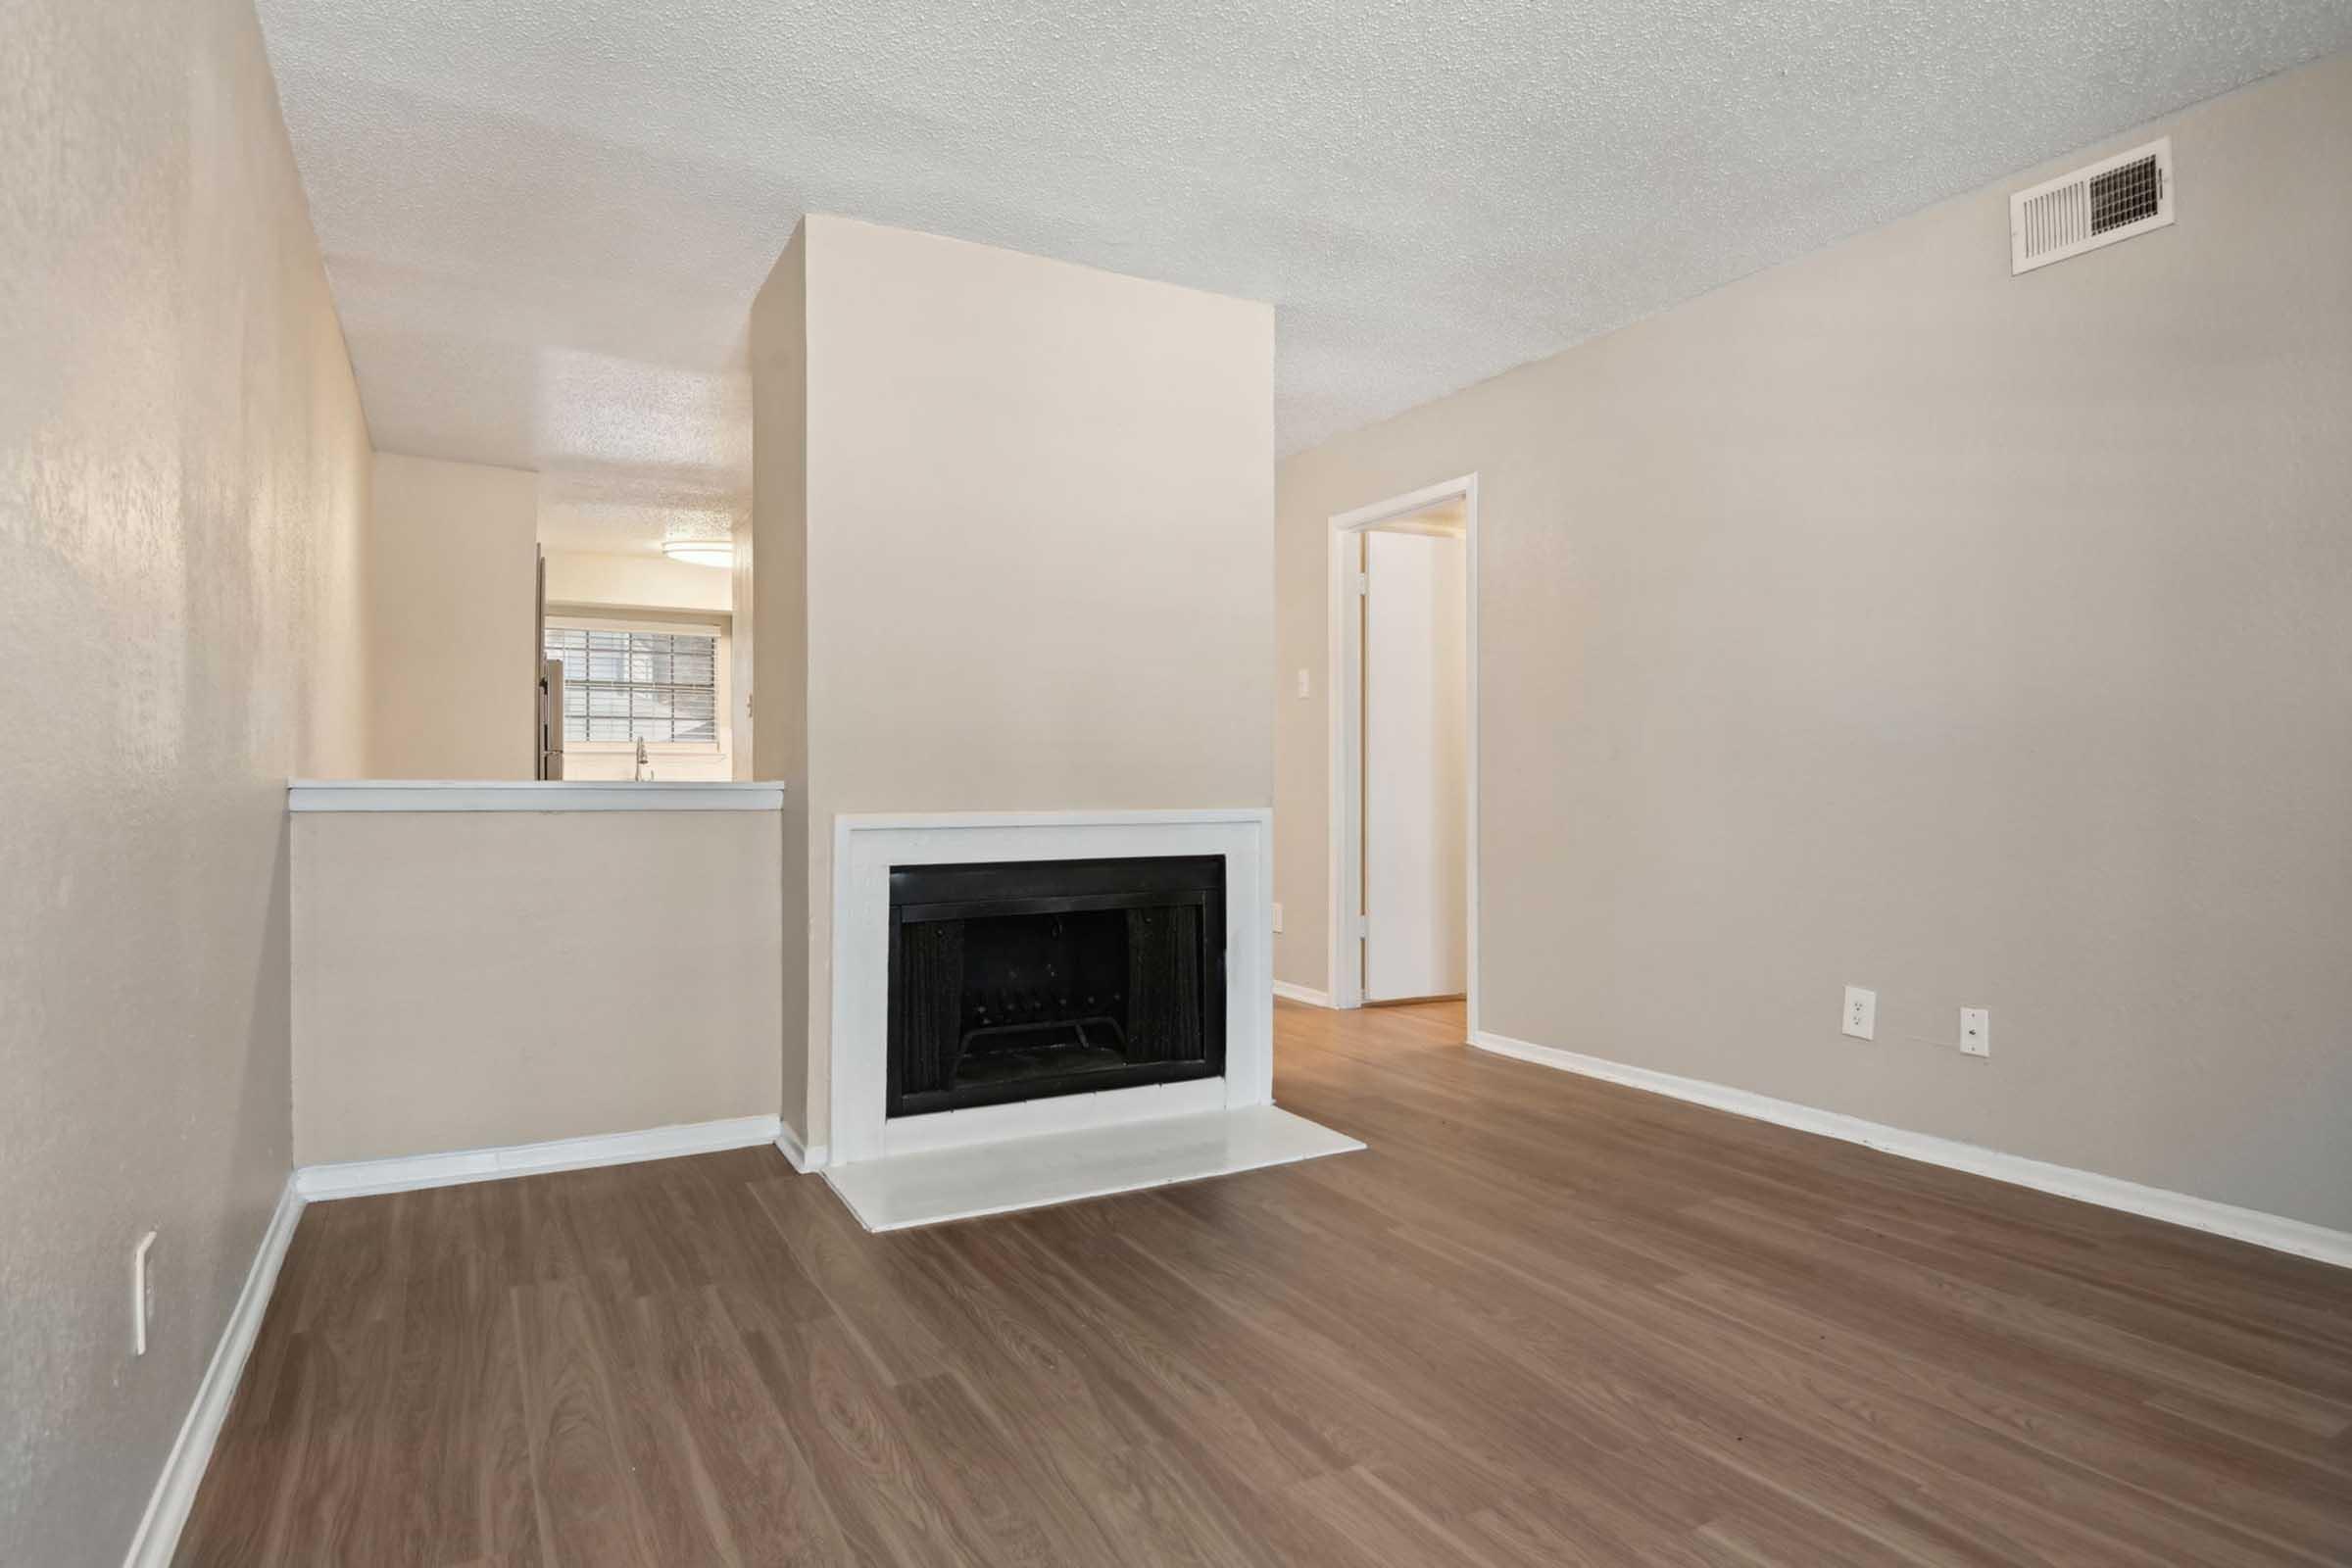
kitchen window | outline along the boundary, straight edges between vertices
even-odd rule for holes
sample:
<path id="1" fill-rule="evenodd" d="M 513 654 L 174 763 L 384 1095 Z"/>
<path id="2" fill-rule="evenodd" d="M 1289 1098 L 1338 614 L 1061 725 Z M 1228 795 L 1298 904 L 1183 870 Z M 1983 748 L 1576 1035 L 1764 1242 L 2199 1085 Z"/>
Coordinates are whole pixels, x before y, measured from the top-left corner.
<path id="1" fill-rule="evenodd" d="M 545 630 L 545 657 L 564 665 L 564 739 L 567 746 L 642 742 L 664 749 L 717 751 L 719 634 L 709 628 L 653 629 L 551 621 Z"/>

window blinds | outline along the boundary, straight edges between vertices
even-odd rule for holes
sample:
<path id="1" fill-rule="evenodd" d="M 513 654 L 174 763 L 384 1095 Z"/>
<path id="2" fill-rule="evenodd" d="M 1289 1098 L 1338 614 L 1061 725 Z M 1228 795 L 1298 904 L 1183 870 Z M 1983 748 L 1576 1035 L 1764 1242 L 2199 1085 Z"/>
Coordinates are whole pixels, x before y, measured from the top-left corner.
<path id="1" fill-rule="evenodd" d="M 566 742 L 650 742 L 716 747 L 716 637 L 706 634 L 551 627 L 546 630 L 545 656 L 562 663 L 564 675 L 564 734 Z"/>

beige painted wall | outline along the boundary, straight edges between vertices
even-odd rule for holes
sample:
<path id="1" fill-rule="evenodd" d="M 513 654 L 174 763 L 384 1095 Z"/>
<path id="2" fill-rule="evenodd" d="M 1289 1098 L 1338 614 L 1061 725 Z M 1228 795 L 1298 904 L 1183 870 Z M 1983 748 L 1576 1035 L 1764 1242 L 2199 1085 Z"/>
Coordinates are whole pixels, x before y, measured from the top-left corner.
<path id="1" fill-rule="evenodd" d="M 814 1139 L 826 1137 L 830 847 L 835 813 L 883 810 L 1255 806 L 1272 799 L 1272 308 L 915 232 L 811 215 L 763 293 L 754 320 L 760 660 L 769 662 L 766 578 L 805 523 L 809 942 L 808 1110 Z M 754 696 L 762 777 L 784 707 L 764 666 Z"/>
<path id="2" fill-rule="evenodd" d="M 502 1146 L 772 1112 L 779 1095 L 781 912 L 774 895 L 781 827 L 776 812 L 303 812 L 292 820 L 294 1158 L 307 1164 Z"/>
<path id="3" fill-rule="evenodd" d="M 1324 663 L 1326 517 L 1464 471 L 1481 475 L 1483 1023 L 1489 1030 L 2337 1227 L 2352 1227 L 2352 203 L 2317 197 L 2352 163 L 2352 55 L 2224 97 L 2154 127 L 2173 134 L 2181 217 L 2177 226 L 2014 279 L 2008 270 L 2006 191 L 2151 134 L 2137 130 L 1285 462 L 1280 470 L 1281 668 Z M 1325 977 L 1325 681 L 1314 700 L 1278 705 L 1278 975 L 1313 987 Z M 1876 1043 L 1837 1033 L 1841 986 L 1879 990 Z M 1990 1061 L 1952 1049 L 1962 1004 L 1992 1009 Z"/>
<path id="4" fill-rule="evenodd" d="M 0 157 L 0 659 L 15 674 L 0 690 L 0 1561 L 55 1568 L 120 1563 L 248 1269 L 290 1168 L 284 785 L 288 774 L 356 774 L 364 763 L 365 618 L 358 578 L 368 506 L 368 441 L 256 24 L 246 0 L 36 0 L 8 7 Z M 131 1356 L 130 1254 L 154 1228 L 158 1310 L 147 1355 Z"/>
<path id="5" fill-rule="evenodd" d="M 757 653 L 754 576 L 755 542 L 753 518 L 748 513 L 738 514 L 732 526 L 733 564 L 730 572 L 730 603 L 733 608 L 730 655 L 732 681 L 732 710 L 730 725 L 733 745 L 734 779 L 741 781 L 754 779 L 757 748 L 754 740 L 752 696 Z"/>
<path id="6" fill-rule="evenodd" d="M 730 612 L 732 608 L 731 574 L 726 568 L 692 564 L 650 554 L 629 555 L 550 550 L 547 555 L 547 591 L 550 604 L 558 603 L 679 611 Z"/>
<path id="7" fill-rule="evenodd" d="M 385 453 L 375 456 L 368 590 L 371 604 L 370 774 L 384 778 L 526 779 L 534 775 L 537 480 L 527 471 Z"/>
<path id="8" fill-rule="evenodd" d="M 812 824 L 808 794 L 808 676 L 807 221 L 795 231 L 755 300 L 749 331 L 754 390 L 755 511 L 750 528 L 738 530 L 736 603 L 752 612 L 737 618 L 739 668 L 750 666 L 752 777 L 786 782 L 778 896 L 785 939 L 782 966 L 781 1114 L 787 1126 L 807 1140 L 812 1135 L 806 1098 L 810 1044 L 806 1021 L 811 1006 L 811 935 L 808 913 Z"/>

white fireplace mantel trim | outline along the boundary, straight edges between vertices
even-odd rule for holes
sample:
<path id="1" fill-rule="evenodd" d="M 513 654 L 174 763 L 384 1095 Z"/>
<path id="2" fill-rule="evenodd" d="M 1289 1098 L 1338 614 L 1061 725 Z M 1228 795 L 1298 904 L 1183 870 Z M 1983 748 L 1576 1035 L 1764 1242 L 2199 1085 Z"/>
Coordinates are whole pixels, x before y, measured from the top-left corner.
<path id="1" fill-rule="evenodd" d="M 1271 809 L 1266 808 L 1173 809 L 837 814 L 834 822 L 829 1164 L 956 1146 L 1272 1102 Z M 885 1114 L 889 871 L 893 864 L 1220 854 L 1227 861 L 1226 1070 L 1224 1077 L 946 1112 L 890 1123 Z"/>
<path id="2" fill-rule="evenodd" d="M 931 813 L 840 813 L 835 816 L 837 852 L 846 847 L 852 832 L 920 829 L 1043 828 L 1170 824 L 1251 823 L 1270 833 L 1271 808 L 1227 808 L 1202 809 L 1145 808 L 1078 811 L 1024 810 Z"/>

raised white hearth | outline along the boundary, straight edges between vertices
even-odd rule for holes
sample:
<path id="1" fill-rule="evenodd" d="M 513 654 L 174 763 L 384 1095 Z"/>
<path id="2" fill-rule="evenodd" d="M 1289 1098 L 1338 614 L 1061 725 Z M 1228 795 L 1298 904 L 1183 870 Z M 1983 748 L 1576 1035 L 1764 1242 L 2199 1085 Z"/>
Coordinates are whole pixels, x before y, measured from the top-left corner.
<path id="1" fill-rule="evenodd" d="M 1364 1144 L 1270 1104 L 1043 1135 L 1007 1144 L 970 1145 L 828 1168 L 827 1179 L 866 1229 L 879 1232 L 1010 1211 L 1254 1170 L 1362 1149 Z"/>
<path id="2" fill-rule="evenodd" d="M 840 816 L 835 821 L 829 1180 L 868 1229 L 884 1229 L 1085 1198 L 1336 1152 L 1361 1145 L 1272 1107 L 1270 812 L 1262 808 Z M 1224 862 L 1223 1072 L 1219 1076 L 896 1116 L 890 1115 L 889 1050 L 893 867 L 1216 856 Z"/>

